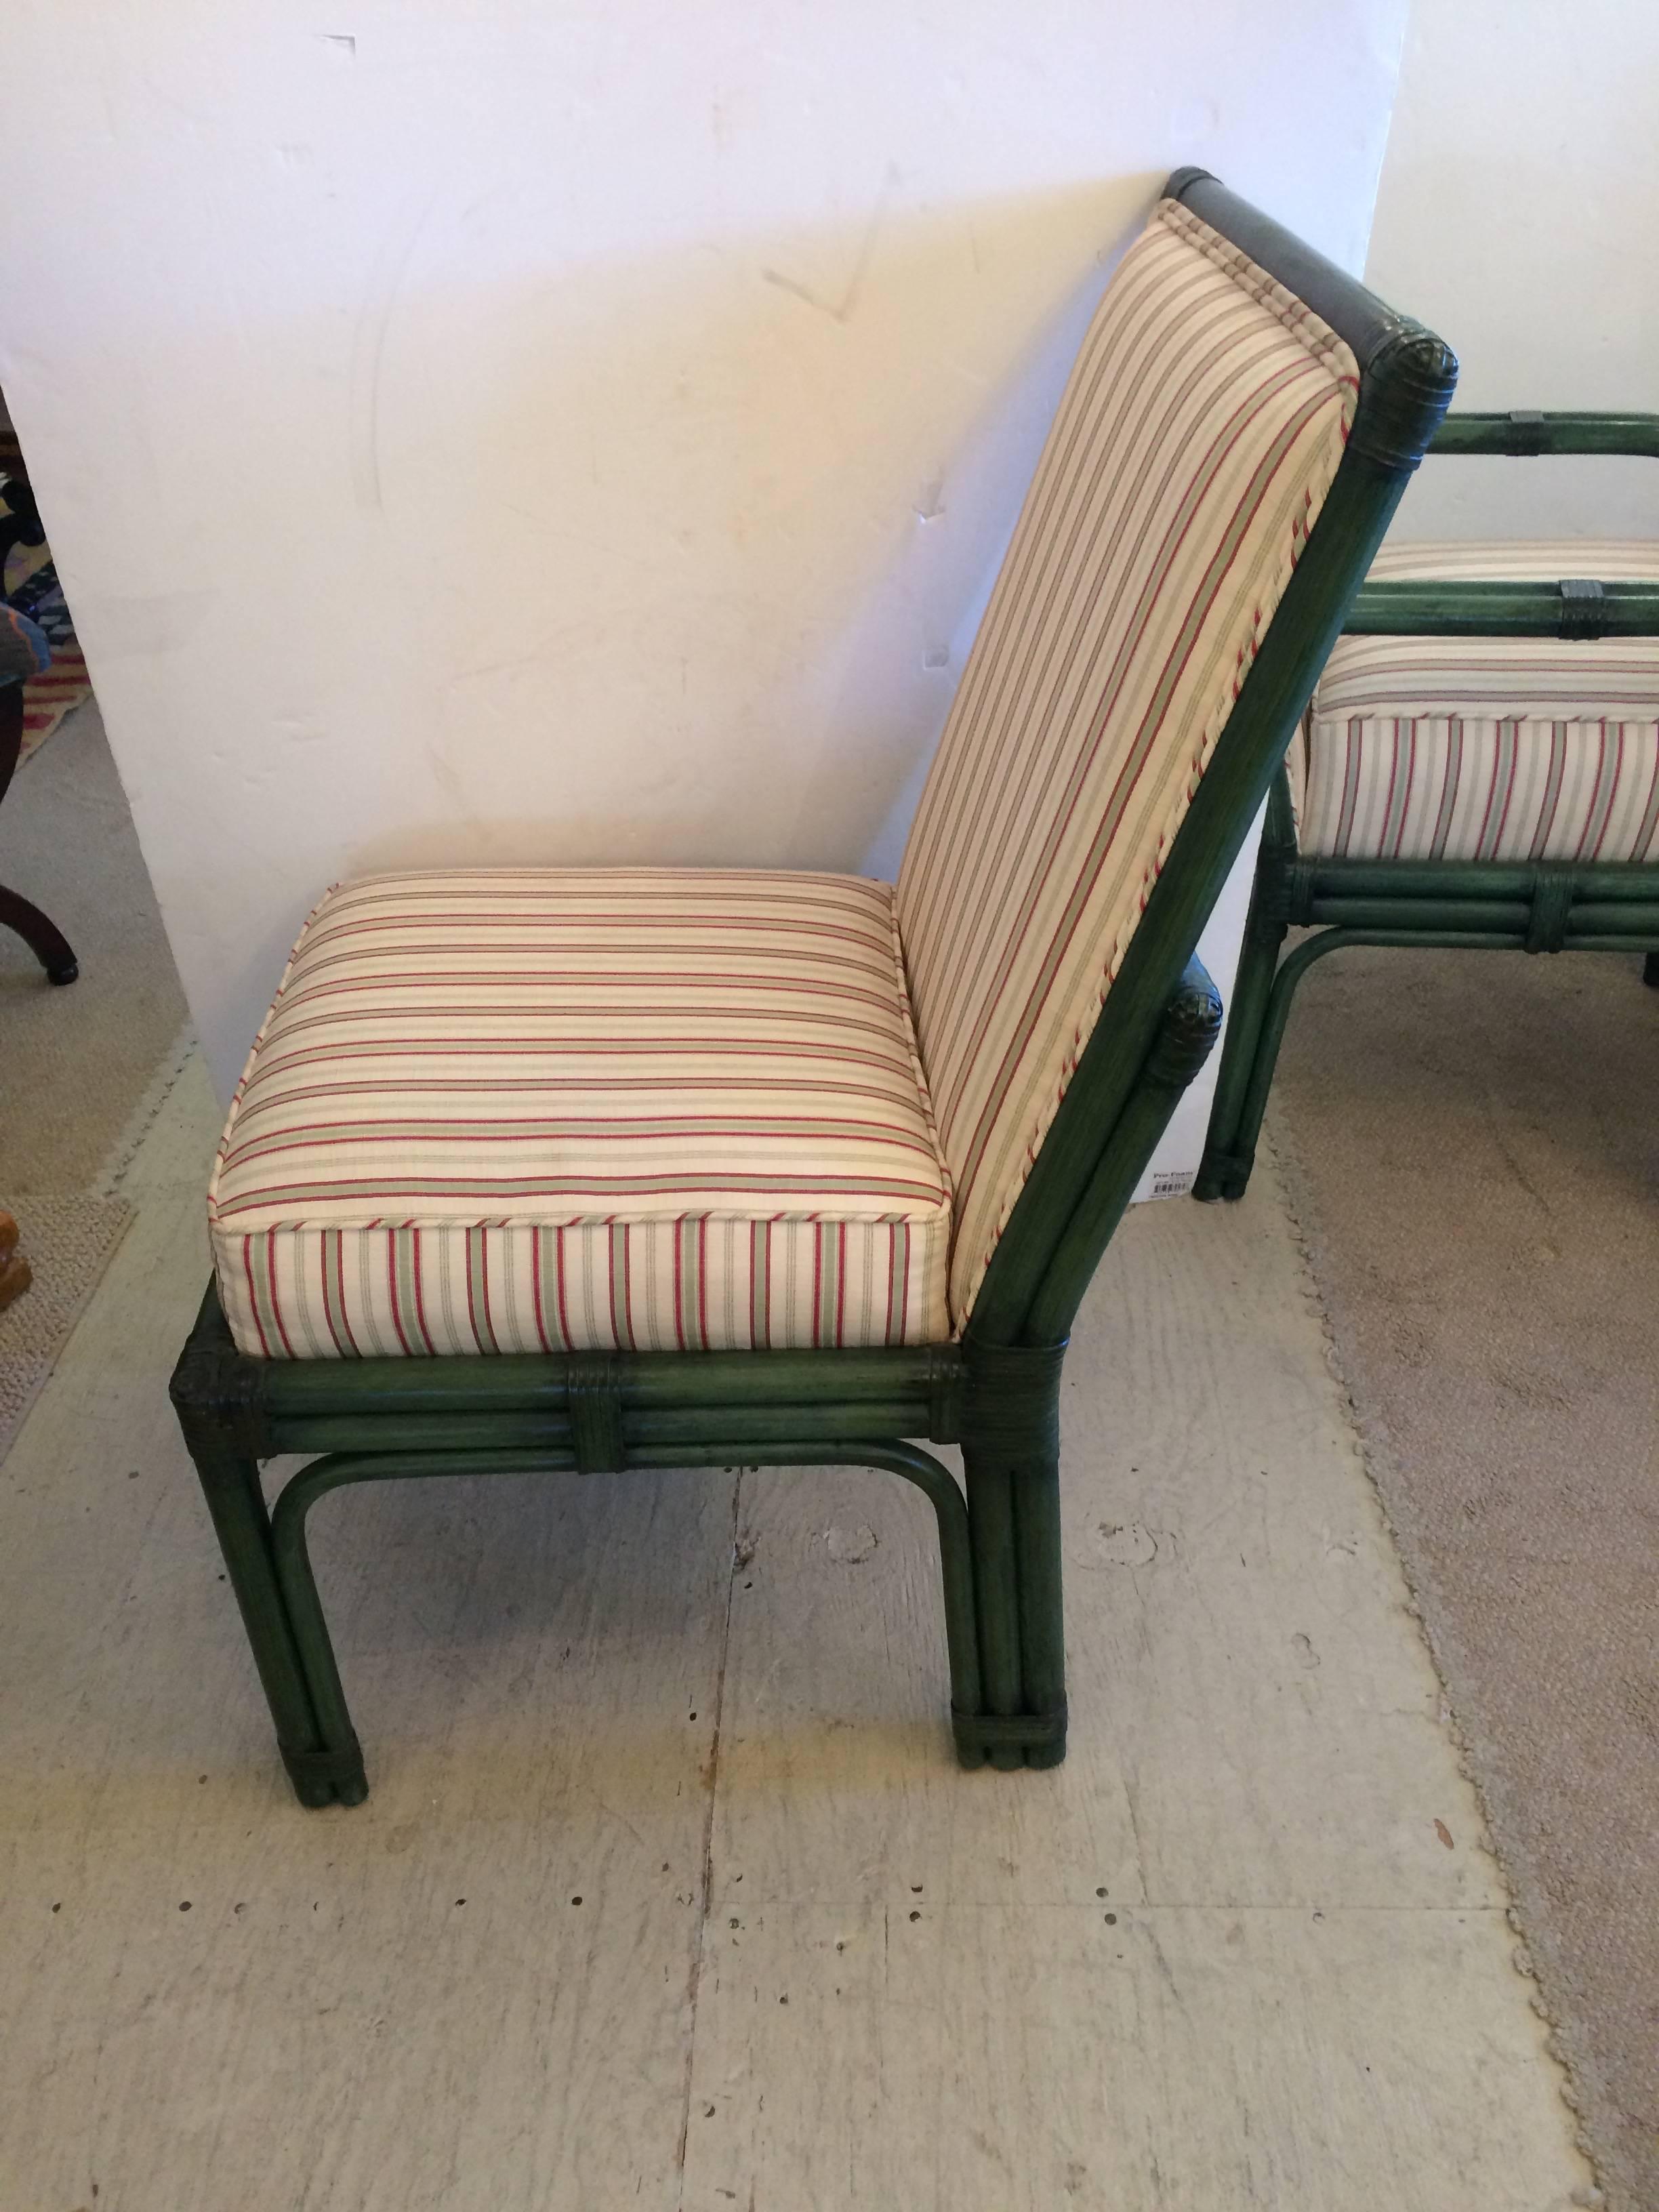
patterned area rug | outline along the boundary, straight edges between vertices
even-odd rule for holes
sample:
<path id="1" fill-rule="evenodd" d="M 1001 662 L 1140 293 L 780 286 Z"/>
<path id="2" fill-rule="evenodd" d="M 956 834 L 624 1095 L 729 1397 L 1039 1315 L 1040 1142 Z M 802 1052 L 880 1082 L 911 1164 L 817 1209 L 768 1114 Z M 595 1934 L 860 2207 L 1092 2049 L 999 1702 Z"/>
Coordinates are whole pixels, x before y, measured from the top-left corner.
<path id="1" fill-rule="evenodd" d="M 47 545 L 16 549 L 5 564 L 4 593 L 44 629 L 52 646 L 52 666 L 25 686 L 24 725 L 20 764 L 28 759 L 61 725 L 65 716 L 90 695 L 87 663 L 76 639 Z M 0 480 L 22 472 L 21 455 L 15 433 L 8 428 L 0 428 Z M 0 483 L 0 507 L 5 505 L 3 483 Z"/>
<path id="2" fill-rule="evenodd" d="M 25 687 L 24 726 L 20 767 L 57 731 L 68 714 L 90 696 L 91 688 L 85 659 L 76 644 L 66 649 L 55 646 L 53 665 L 44 675 L 31 681 Z"/>
<path id="3" fill-rule="evenodd" d="M 69 937 L 81 961 L 81 978 L 65 989 L 51 987 L 21 941 L 0 931 L 0 1204 L 17 1216 L 33 1285 L 0 1315 L 0 1456 L 38 1394 L 126 1228 L 130 1210 L 118 1187 L 137 1133 L 159 1106 L 184 1059 L 185 1008 L 128 810 L 93 701 L 71 717 L 38 765 L 12 785 L 0 817 L 6 879 L 41 902 Z"/>
<path id="4" fill-rule="evenodd" d="M 33 1279 L 31 1287 L 0 1314 L 0 1460 L 46 1382 L 81 1312 L 95 1290 L 131 1219 L 131 1206 L 119 1194 L 88 1194 L 17 1196 L 13 1203 L 21 1233 L 19 1249 L 27 1259 Z"/>

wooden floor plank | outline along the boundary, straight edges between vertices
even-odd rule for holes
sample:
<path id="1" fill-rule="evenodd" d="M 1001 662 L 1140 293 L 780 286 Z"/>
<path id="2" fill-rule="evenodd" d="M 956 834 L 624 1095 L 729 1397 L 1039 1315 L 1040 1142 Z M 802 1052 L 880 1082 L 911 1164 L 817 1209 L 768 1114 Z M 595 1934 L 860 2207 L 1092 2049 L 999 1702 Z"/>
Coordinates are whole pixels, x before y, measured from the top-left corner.
<path id="1" fill-rule="evenodd" d="M 1142 1895 L 1133 1819 L 1113 1749 L 1111 1704 L 1091 1681 L 1083 1693 L 1084 1751 L 1054 1771 L 1031 1773 L 964 1772 L 956 1765 L 948 1726 L 949 1689 L 931 1508 L 889 1475 L 832 1468 L 788 1477 L 745 1474 L 739 1511 L 739 1556 L 746 1562 L 734 1588 L 714 1836 L 714 1877 L 716 1899 L 864 1900 L 1054 1901 Z"/>
<path id="2" fill-rule="evenodd" d="M 872 1903 L 839 1912 L 819 1906 L 769 1906 L 721 1928 L 700 2006 L 684 2211 L 839 2212 L 879 2203 L 910 2211 L 1083 2212 L 1565 2212 L 1577 2175 L 1553 2097 L 1540 2096 L 1541 2029 L 1520 2001 L 1487 1911 L 1267 1911 L 957 1905 L 921 1915 Z"/>
<path id="3" fill-rule="evenodd" d="M 1404 1581 L 1333 1375 L 1281 1202 L 1268 1179 L 1243 1206 L 1158 1206 L 1132 1215 L 1085 1303 L 1068 1365 L 1064 1410 L 1068 1643 L 1079 1741 L 1107 1711 L 1136 1822 L 1147 1897 L 1165 1904 L 1459 1905 L 1505 1901 L 1494 1862 L 1476 1845 L 1482 1826 L 1444 1723 L 1440 1687 L 1408 1607 Z"/>

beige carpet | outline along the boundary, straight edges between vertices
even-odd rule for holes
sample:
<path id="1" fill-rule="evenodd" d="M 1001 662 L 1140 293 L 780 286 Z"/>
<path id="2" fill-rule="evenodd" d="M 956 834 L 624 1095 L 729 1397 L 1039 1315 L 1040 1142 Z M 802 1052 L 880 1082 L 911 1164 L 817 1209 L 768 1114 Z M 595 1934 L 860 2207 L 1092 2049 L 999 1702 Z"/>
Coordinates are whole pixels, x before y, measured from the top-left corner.
<path id="1" fill-rule="evenodd" d="M 1583 2133 L 1611 2203 L 1628 2212 L 1659 2208 L 1659 993 L 1644 988 L 1634 957 L 1347 951 L 1314 969 L 1292 1016 L 1270 1124 L 1283 1152 L 1346 1380 L 1515 1896 L 1529 1965 L 1577 2082 Z"/>
<path id="2" fill-rule="evenodd" d="M 57 1358 L 128 1225 L 131 1210 L 119 1197 L 23 1195 L 12 1205 L 21 1231 L 20 1249 L 27 1255 L 33 1278 L 31 1288 L 0 1314 L 0 1458 L 49 1376 Z"/>
<path id="3" fill-rule="evenodd" d="M 110 1154 L 187 1018 L 185 1002 L 95 702 L 88 702 L 21 770 L 0 811 L 0 880 L 44 907 L 70 941 L 80 960 L 81 978 L 70 987 L 52 988 L 21 942 L 0 930 L 0 1191 L 82 1190 L 104 1172 Z"/>
<path id="4" fill-rule="evenodd" d="M 31 1290 L 0 1315 L 0 1454 L 33 1401 L 125 1229 L 129 1211 L 118 1191 L 120 1173 L 146 1118 L 156 1109 L 185 1054 L 185 1004 L 95 703 L 88 702 L 69 716 L 50 745 L 24 763 L 0 810 L 0 879 L 43 906 L 72 942 L 82 971 L 76 984 L 53 988 L 20 940 L 0 930 L 0 1204 L 17 1214 L 34 1280 Z"/>

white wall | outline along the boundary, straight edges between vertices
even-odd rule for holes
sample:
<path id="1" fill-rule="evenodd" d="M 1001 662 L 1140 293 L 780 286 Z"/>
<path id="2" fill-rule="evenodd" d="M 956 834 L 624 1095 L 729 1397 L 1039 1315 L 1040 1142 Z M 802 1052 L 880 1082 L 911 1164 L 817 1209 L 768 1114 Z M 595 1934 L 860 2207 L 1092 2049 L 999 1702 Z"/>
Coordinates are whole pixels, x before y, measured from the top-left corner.
<path id="1" fill-rule="evenodd" d="M 222 1083 L 231 1079 L 305 909 L 331 878 L 404 860 L 679 858 L 892 870 L 931 747 L 1078 333 L 1110 265 L 1171 165 L 1200 161 L 1352 267 L 1362 262 L 1407 0 L 1278 0 L 1271 26 L 1242 0 L 1191 0 L 1179 11 L 1110 0 L 11 0 L 1 160 L 0 376 L 24 440 L 188 994 Z"/>
<path id="2" fill-rule="evenodd" d="M 1459 352 L 1461 408 L 1659 408 L 1659 5 L 1639 0 L 1419 0 L 1413 7 L 1367 263 L 1367 281 L 1382 295 L 1433 325 Z M 1659 536 L 1659 464 L 1650 460 L 1443 459 L 1426 464 L 1404 503 L 1395 532 L 1407 536 Z"/>

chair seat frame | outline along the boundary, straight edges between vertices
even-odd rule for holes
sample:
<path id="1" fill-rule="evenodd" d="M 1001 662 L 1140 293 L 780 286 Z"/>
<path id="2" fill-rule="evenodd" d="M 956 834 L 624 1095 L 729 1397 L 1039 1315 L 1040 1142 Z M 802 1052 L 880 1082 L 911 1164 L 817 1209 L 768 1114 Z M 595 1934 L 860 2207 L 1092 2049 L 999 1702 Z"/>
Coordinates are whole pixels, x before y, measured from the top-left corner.
<path id="1" fill-rule="evenodd" d="M 1482 951 L 1645 952 L 1644 981 L 1659 987 L 1659 863 L 1338 858 L 1304 854 L 1299 848 L 1286 771 L 1275 777 L 1252 891 L 1229 1028 L 1195 1198 L 1236 1200 L 1247 1190 L 1279 1054 L 1297 989 L 1310 968 L 1328 955 L 1355 946 Z M 1356 596 L 1343 627 L 1346 635 L 1499 638 L 1548 637 L 1586 644 L 1607 637 L 1659 636 L 1659 583 L 1574 578 L 1533 582 L 1422 579 L 1368 581 Z M 1430 447 L 1435 455 L 1659 455 L 1659 415 L 1518 412 L 1449 414 Z M 1291 929 L 1315 931 L 1285 954 Z"/>
<path id="2" fill-rule="evenodd" d="M 1194 955 L 1196 942 L 1400 497 L 1449 403 L 1457 365 L 1439 339 L 1398 315 L 1200 170 L 1184 170 L 1166 188 L 1297 295 L 1347 342 L 1362 371 L 1355 418 L 1330 490 L 1257 653 L 990 1264 L 962 1340 L 916 1348 L 294 1361 L 258 1360 L 236 1350 L 212 1288 L 174 1373 L 172 1395 L 207 1499 L 295 1793 L 307 1806 L 361 1802 L 368 1786 L 309 1557 L 307 1513 L 328 1491 L 369 1480 L 567 1471 L 611 1478 L 631 1469 L 857 1464 L 888 1470 L 924 1491 L 935 1511 L 951 1671 L 952 1734 L 963 1763 L 1002 1769 L 1056 1765 L 1067 1735 L 1060 1560 L 1059 1390 L 1074 1312 L 1175 1106 L 1219 1033 L 1221 1000 Z M 315 1455 L 268 1506 L 259 1463 L 284 1454 Z M 920 1440 L 960 1446 L 964 1476 L 958 1480 Z"/>

